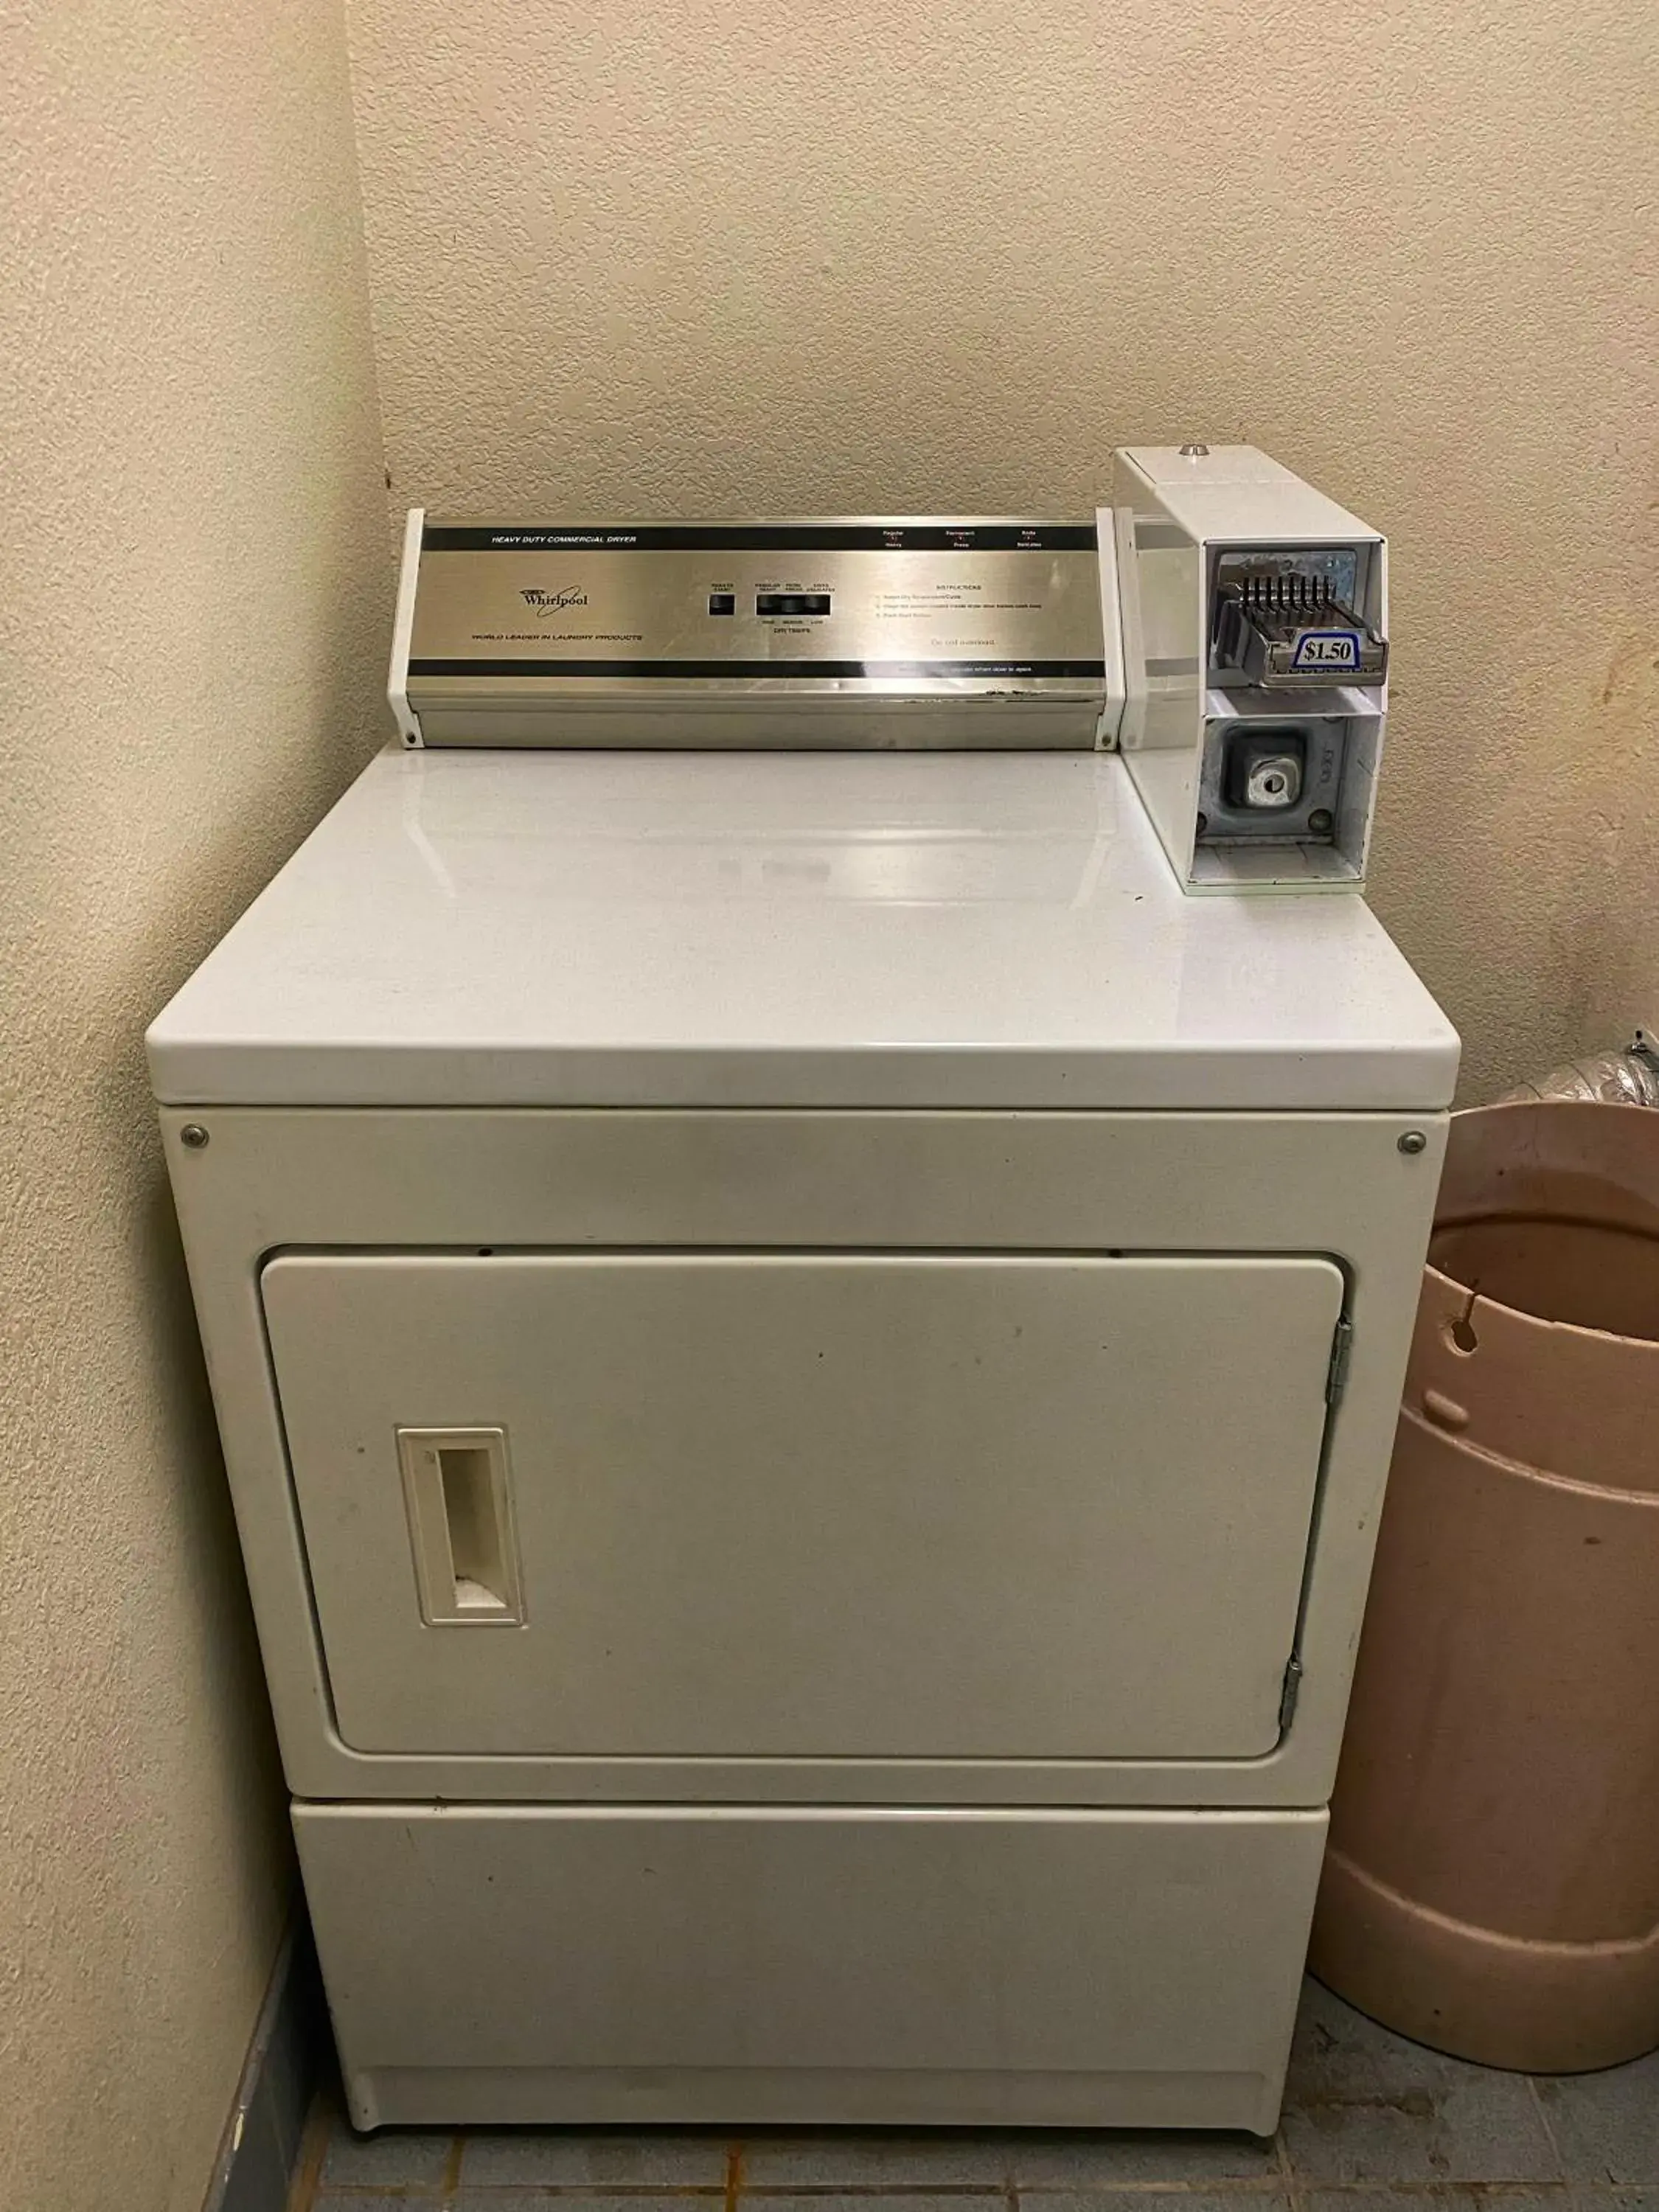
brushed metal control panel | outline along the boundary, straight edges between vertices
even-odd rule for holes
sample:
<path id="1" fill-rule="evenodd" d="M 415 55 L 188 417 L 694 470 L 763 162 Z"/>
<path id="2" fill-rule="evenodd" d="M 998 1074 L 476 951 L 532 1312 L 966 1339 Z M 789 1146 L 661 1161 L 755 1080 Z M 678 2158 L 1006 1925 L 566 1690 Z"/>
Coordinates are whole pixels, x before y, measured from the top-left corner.
<path id="1" fill-rule="evenodd" d="M 448 523 L 421 519 L 405 556 L 409 721 L 425 744 L 1015 744 L 1092 746 L 1118 670 L 1115 599 L 1109 652 L 1095 524 L 1068 520 L 934 517 L 635 525 Z"/>

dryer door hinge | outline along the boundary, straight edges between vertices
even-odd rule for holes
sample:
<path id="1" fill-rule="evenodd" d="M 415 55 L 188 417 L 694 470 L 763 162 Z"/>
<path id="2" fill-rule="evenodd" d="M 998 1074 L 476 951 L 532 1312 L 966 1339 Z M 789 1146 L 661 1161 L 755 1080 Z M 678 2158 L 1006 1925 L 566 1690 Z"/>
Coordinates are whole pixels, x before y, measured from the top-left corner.
<path id="1" fill-rule="evenodd" d="M 1279 1729 L 1281 1739 L 1288 1733 L 1295 1713 L 1304 1669 L 1299 1656 L 1294 1650 L 1286 1663 L 1283 1678 L 1279 1717 Z"/>
<path id="2" fill-rule="evenodd" d="M 1345 1314 L 1339 1318 L 1334 1327 L 1328 1364 L 1325 1395 L 1328 1405 L 1334 1408 L 1343 1395 L 1348 1376 L 1353 1335 L 1353 1323 Z"/>

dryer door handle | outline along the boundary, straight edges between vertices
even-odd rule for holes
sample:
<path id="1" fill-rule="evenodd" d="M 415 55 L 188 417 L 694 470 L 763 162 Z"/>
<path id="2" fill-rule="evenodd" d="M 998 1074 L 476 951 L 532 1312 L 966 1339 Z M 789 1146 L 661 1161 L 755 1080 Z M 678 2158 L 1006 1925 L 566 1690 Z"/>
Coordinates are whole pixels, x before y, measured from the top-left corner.
<path id="1" fill-rule="evenodd" d="M 398 1429 L 398 1444 L 422 1618 L 430 1626 L 518 1626 L 524 1619 L 517 1544 L 511 1506 L 506 1433 L 503 1428 Z"/>

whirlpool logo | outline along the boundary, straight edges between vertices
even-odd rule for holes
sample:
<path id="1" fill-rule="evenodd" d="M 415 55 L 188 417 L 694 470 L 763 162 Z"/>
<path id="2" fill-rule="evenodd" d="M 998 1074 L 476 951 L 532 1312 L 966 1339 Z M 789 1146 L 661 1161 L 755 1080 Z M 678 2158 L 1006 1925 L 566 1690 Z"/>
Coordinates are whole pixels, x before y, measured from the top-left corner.
<path id="1" fill-rule="evenodd" d="M 521 589 L 520 596 L 526 605 L 538 611 L 549 612 L 575 607 L 586 606 L 588 603 L 586 592 L 574 586 L 554 592 L 534 587 Z"/>

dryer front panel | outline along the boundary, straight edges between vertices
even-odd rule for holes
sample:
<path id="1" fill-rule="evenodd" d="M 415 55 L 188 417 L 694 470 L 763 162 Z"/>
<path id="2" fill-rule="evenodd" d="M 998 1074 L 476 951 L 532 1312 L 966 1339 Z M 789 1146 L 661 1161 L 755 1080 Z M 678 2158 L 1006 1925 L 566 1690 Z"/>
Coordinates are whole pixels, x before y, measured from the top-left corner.
<path id="1" fill-rule="evenodd" d="M 1275 1745 L 1327 1422 L 1326 1383 L 1345 1279 L 1321 1256 L 541 1251 L 459 1254 L 287 1252 L 263 1269 L 263 1300 L 331 1691 L 343 1740 L 357 1752 L 824 1759 L 1252 1759 Z"/>

